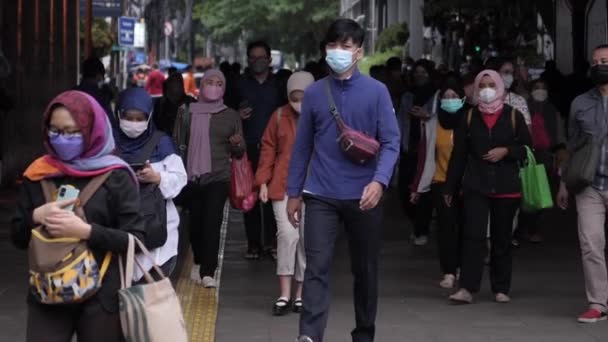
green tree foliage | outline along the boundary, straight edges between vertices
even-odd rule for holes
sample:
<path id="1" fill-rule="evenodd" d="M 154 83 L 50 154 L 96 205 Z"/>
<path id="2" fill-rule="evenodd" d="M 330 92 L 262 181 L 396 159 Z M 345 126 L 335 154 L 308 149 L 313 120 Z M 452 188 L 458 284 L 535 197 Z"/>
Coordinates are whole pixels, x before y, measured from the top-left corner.
<path id="1" fill-rule="evenodd" d="M 409 37 L 409 32 L 408 28 L 407 23 L 403 22 L 405 23 L 395 24 L 390 26 L 382 31 L 378 38 L 377 44 L 377 48 L 382 52 L 386 51 L 395 47 L 403 47 L 407 41 Z"/>
<path id="2" fill-rule="evenodd" d="M 92 45 L 93 55 L 98 57 L 102 57 L 110 54 L 114 40 L 110 25 L 102 18 L 93 18 L 91 29 L 92 41 L 93 47 Z M 81 33 L 81 46 L 84 47 L 86 34 L 85 33 L 85 21 L 81 19 L 81 27 L 80 25 Z"/>
<path id="3" fill-rule="evenodd" d="M 336 0 L 250 0 L 246 1 L 234 0 L 206 0 L 196 4 L 194 11 L 194 20 L 199 20 L 202 24 L 212 35 L 216 41 L 228 44 L 234 43 L 237 39 L 242 37 L 248 40 L 255 39 L 266 39 L 273 48 L 298 55 L 314 56 L 318 54 L 319 44 L 330 22 L 338 17 L 340 1 Z"/>

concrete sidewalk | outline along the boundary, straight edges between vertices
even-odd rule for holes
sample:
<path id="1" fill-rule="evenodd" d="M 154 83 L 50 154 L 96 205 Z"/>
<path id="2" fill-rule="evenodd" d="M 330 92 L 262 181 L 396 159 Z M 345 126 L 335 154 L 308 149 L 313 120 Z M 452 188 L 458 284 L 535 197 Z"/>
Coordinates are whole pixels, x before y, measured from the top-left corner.
<path id="1" fill-rule="evenodd" d="M 553 228 L 546 230 L 547 241 L 540 245 L 525 245 L 516 252 L 512 296 L 514 301 L 509 305 L 494 304 L 486 275 L 482 292 L 476 297 L 477 303 L 469 306 L 448 306 L 447 296 L 451 293 L 438 287 L 440 277 L 433 237 L 431 245 L 422 248 L 411 245 L 408 240 L 410 232 L 402 217 L 392 214 L 399 211 L 394 204 L 384 227 L 384 243 L 381 262 L 381 281 L 376 341 L 384 342 L 405 341 L 411 342 L 496 341 L 538 342 L 542 341 L 587 342 L 608 340 L 608 321 L 590 325 L 582 325 L 576 322 L 576 316 L 586 309 L 585 295 L 574 218 L 572 214 L 555 213 Z M 274 263 L 268 259 L 257 262 L 246 262 L 242 256 L 246 246 L 244 230 L 237 220 L 232 220 L 225 252 L 216 341 L 223 342 L 245 341 L 252 342 L 293 342 L 298 332 L 298 317 L 294 314 L 284 317 L 271 317 L 271 307 L 278 294 L 278 283 L 274 274 Z M 332 277 L 333 301 L 325 341 L 336 342 L 351 341 L 349 333 L 355 325 L 352 301 L 352 286 L 346 244 L 342 237 L 336 253 Z"/>
<path id="2" fill-rule="evenodd" d="M 26 311 L 26 305 L 25 301 L 28 287 L 28 271 L 27 256 L 26 252 L 16 249 L 13 245 L 10 239 L 10 220 L 14 212 L 14 201 L 10 200 L 1 200 L 5 198 L 4 195 L 0 201 L 0 260 L 2 260 L 2 264 L 0 272 L 0 341 L 25 341 Z"/>

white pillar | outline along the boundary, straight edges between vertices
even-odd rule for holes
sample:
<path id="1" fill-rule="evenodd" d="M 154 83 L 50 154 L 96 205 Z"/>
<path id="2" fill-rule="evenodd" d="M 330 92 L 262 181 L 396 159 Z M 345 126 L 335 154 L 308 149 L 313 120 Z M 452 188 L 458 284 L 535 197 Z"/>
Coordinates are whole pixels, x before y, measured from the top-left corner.
<path id="1" fill-rule="evenodd" d="M 596 46 L 608 43 L 607 15 L 606 5 L 607 7 L 606 1 L 595 1 L 592 8 L 590 9 L 586 24 L 587 26 L 587 55 L 590 59 Z"/>
<path id="2" fill-rule="evenodd" d="M 369 29 L 370 31 L 369 52 L 367 53 L 371 54 L 375 53 L 376 40 L 377 36 L 378 28 L 378 19 L 377 21 L 378 15 L 377 4 L 375 0 L 370 0 L 369 5 Z"/>
<path id="3" fill-rule="evenodd" d="M 410 37 L 409 54 L 412 58 L 416 60 L 422 57 L 423 49 L 423 12 L 424 0 L 410 0 L 410 9 L 408 25 L 409 25 Z"/>
<path id="4" fill-rule="evenodd" d="M 556 4 L 557 8 L 556 13 L 556 35 L 554 45 L 555 43 L 555 56 L 558 69 L 565 74 L 570 74 L 573 70 L 572 36 L 572 18 L 571 20 L 572 13 L 568 7 L 565 0 L 558 0 Z"/>
<path id="5" fill-rule="evenodd" d="M 401 23 L 405 22 L 409 22 L 410 18 L 409 17 L 411 3 L 410 5 L 410 0 L 399 0 L 398 3 L 398 21 Z"/>
<path id="6" fill-rule="evenodd" d="M 399 4 L 400 0 L 388 0 L 387 3 L 387 20 L 386 25 L 387 27 L 395 24 L 399 22 Z"/>

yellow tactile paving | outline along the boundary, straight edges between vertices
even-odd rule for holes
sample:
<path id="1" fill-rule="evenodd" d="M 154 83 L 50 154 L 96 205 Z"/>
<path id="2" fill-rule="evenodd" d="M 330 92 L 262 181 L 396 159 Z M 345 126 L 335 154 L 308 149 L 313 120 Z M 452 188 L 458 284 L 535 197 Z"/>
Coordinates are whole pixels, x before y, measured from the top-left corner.
<path id="1" fill-rule="evenodd" d="M 191 279 L 190 275 L 193 265 L 193 256 L 191 252 L 188 252 L 179 278 L 177 284 L 177 294 L 180 300 L 189 336 L 191 342 L 215 342 L 215 334 L 219 297 L 219 290 L 221 283 L 221 273 L 223 262 L 224 249 L 228 225 L 229 211 L 230 213 L 228 201 L 224 208 L 224 215 L 221 229 L 220 240 L 220 246 L 218 256 L 218 268 L 215 275 L 218 287 L 215 289 L 205 289 Z"/>
<path id="2" fill-rule="evenodd" d="M 189 252 L 177 284 L 177 293 L 184 312 L 184 316 L 189 336 L 191 342 L 215 342 L 215 328 L 217 316 L 217 289 L 206 289 L 196 283 L 190 279 L 190 271 L 193 265 L 193 256 Z"/>

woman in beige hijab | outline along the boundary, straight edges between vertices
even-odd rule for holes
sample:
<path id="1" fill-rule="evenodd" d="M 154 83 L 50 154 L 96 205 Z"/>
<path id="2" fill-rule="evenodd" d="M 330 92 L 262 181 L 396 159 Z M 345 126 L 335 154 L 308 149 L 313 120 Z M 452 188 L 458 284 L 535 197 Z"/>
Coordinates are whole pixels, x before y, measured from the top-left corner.
<path id="1" fill-rule="evenodd" d="M 273 307 L 273 315 L 282 316 L 292 310 L 298 314 L 302 306 L 302 285 L 304 277 L 305 259 L 303 232 L 303 224 L 295 228 L 288 220 L 286 208 L 287 199 L 286 190 L 288 167 L 291 155 L 292 147 L 295 141 L 297 121 L 300 113 L 304 90 L 314 82 L 312 74 L 305 72 L 296 72 L 288 79 L 287 92 L 289 103 L 276 110 L 273 114 L 262 138 L 261 155 L 256 177 L 256 183 L 260 188 L 260 200 L 265 203 L 272 200 L 278 230 L 277 237 L 277 273 L 280 284 L 280 295 Z M 295 298 L 292 302 L 292 282 L 295 277 L 296 283 Z"/>

